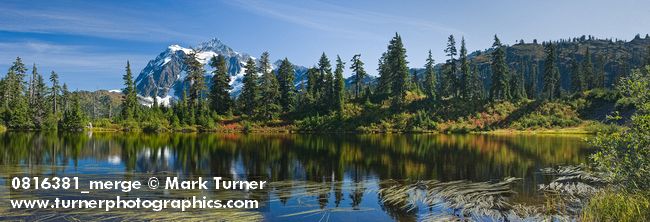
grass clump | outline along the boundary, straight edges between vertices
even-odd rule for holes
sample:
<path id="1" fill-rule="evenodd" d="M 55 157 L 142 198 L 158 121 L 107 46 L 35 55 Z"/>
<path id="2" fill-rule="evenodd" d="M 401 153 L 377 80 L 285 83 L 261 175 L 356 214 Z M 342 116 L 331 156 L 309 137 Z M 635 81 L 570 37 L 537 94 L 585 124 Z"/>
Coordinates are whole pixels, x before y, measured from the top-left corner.
<path id="1" fill-rule="evenodd" d="M 619 221 L 623 222 L 630 221 L 650 221 L 650 199 L 647 194 L 622 192 L 617 190 L 604 190 L 592 197 L 583 210 L 581 216 L 581 221 Z"/>

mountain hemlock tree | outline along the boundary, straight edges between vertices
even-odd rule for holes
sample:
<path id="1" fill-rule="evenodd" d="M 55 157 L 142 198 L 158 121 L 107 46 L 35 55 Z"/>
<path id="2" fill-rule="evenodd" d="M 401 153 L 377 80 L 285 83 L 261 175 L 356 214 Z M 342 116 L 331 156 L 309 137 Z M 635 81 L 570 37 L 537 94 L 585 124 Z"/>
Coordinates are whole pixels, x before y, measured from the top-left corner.
<path id="1" fill-rule="evenodd" d="M 229 91 L 233 89 L 229 84 L 230 80 L 230 76 L 228 75 L 227 70 L 225 59 L 224 55 L 213 56 L 210 62 L 210 66 L 214 69 L 212 79 L 211 78 L 212 85 L 211 83 L 209 98 L 210 96 L 210 105 L 211 109 L 221 115 L 223 115 L 231 111 L 233 104 L 233 102 L 230 96 Z"/>
<path id="2" fill-rule="evenodd" d="M 336 66 L 334 80 L 334 106 L 336 111 L 340 114 L 343 112 L 345 100 L 344 102 L 345 87 L 345 84 L 343 74 L 345 67 L 345 63 L 341 60 L 340 56 L 337 55 Z"/>
<path id="3" fill-rule="evenodd" d="M 490 91 L 490 97 L 492 101 L 506 101 L 511 99 L 510 91 L 510 87 L 509 83 L 510 79 L 508 67 L 506 63 L 505 52 L 505 48 L 501 43 L 498 37 L 495 34 L 493 46 L 494 50 L 492 53 L 492 62 L 491 66 L 492 70 L 492 85 Z"/>
<path id="4" fill-rule="evenodd" d="M 433 59 L 431 50 L 429 50 L 425 65 L 425 78 L 423 86 L 425 93 L 430 100 L 436 100 L 437 98 L 437 88 L 435 68 L 434 69 L 435 64 L 435 60 Z"/>
<path id="5" fill-rule="evenodd" d="M 252 117 L 256 112 L 258 101 L 258 82 L 256 70 L 257 70 L 255 62 L 252 58 L 249 58 L 245 66 L 245 73 L 242 81 L 243 85 L 242 87 L 242 91 L 238 99 L 240 104 L 242 113 Z"/>
<path id="6" fill-rule="evenodd" d="M 408 63 L 406 60 L 406 50 L 403 45 L 402 40 L 400 35 L 396 33 L 395 37 L 391 40 L 392 45 L 388 47 L 390 48 L 388 64 L 392 73 L 391 76 L 393 76 L 392 80 L 391 93 L 391 104 L 392 108 L 398 110 L 402 110 L 405 104 L 406 100 L 408 79 L 409 75 Z"/>
<path id="7" fill-rule="evenodd" d="M 443 76 L 441 84 L 441 88 L 442 96 L 449 97 L 453 96 L 457 94 L 457 81 L 456 77 L 457 67 L 455 56 L 457 55 L 457 50 L 455 44 L 456 44 L 454 36 L 450 35 L 448 38 L 447 47 L 444 51 L 449 58 L 446 62 L 443 69 Z"/>
<path id="8" fill-rule="evenodd" d="M 543 94 L 545 99 L 551 100 L 556 99 L 560 97 L 560 77 L 559 70 L 557 66 L 556 57 L 556 51 L 554 43 L 548 43 L 546 47 L 546 58 L 544 66 L 543 87 Z"/>
<path id="9" fill-rule="evenodd" d="M 358 99 L 360 94 L 364 87 L 364 80 L 367 76 L 367 74 L 364 69 L 364 64 L 361 60 L 360 58 L 361 54 L 357 54 L 355 55 L 354 55 L 351 61 L 352 64 L 351 64 L 350 68 L 354 74 L 354 80 L 353 78 L 355 89 L 354 87 L 355 98 Z"/>
<path id="10" fill-rule="evenodd" d="M 282 61 L 278 69 L 278 81 L 280 89 L 280 104 L 284 112 L 290 112 L 294 110 L 297 99 L 296 96 L 296 89 L 294 85 L 295 71 L 291 62 L 285 57 Z"/>
<path id="11" fill-rule="evenodd" d="M 461 39 L 461 46 L 459 58 L 461 67 L 460 68 L 460 75 L 458 87 L 461 93 L 463 98 L 470 98 L 472 93 L 470 89 L 468 87 L 469 83 L 470 67 L 469 61 L 467 55 L 467 50 L 465 44 L 465 40 L 463 36 Z"/>
<path id="12" fill-rule="evenodd" d="M 138 107 L 137 96 L 135 85 L 133 79 L 129 61 L 127 61 L 126 72 L 123 77 L 125 89 L 124 87 L 123 92 L 122 117 L 122 119 L 127 120 L 131 119 L 136 117 Z M 67 95 L 63 95 L 65 99 L 66 97 L 64 110 L 68 110 L 68 104 Z M 67 87 L 64 83 L 64 94 L 68 93 L 67 92 Z"/>
<path id="13" fill-rule="evenodd" d="M 264 52 L 260 58 L 260 65 L 259 69 L 262 74 L 262 77 L 260 87 L 260 95 L 261 99 L 260 108 L 260 114 L 262 118 L 266 120 L 270 120 L 277 116 L 277 114 L 281 111 L 281 107 L 279 103 L 280 92 L 277 78 L 272 69 L 269 58 L 269 52 Z"/>

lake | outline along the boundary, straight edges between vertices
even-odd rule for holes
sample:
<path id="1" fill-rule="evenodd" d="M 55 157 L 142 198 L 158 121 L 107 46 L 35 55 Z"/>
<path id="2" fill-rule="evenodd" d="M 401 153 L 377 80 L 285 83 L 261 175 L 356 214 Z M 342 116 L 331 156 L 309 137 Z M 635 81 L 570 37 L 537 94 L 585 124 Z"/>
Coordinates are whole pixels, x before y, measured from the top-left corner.
<path id="1" fill-rule="evenodd" d="M 553 179 L 539 172 L 541 168 L 585 163 L 592 151 L 581 136 L 543 135 L 444 135 L 422 134 L 409 135 L 379 134 L 191 134 L 63 133 L 0 132 L 0 220 L 84 220 L 93 219 L 116 220 L 132 219 L 141 220 L 171 220 L 194 219 L 198 220 L 333 221 L 416 221 L 466 213 L 459 206 L 459 198 L 487 198 L 513 204 L 532 205 L 544 204 L 544 195 L 537 190 L 538 185 Z M 81 194 L 77 191 L 49 190 L 28 191 L 12 189 L 11 178 L 24 176 L 35 177 L 79 177 L 82 185 L 89 180 L 141 180 L 144 184 L 151 175 L 160 178 L 171 176 L 187 179 L 219 177 L 242 180 L 266 180 L 270 185 L 263 190 L 200 190 L 170 191 L 144 189 L 127 193 L 115 190 L 93 191 L 89 194 Z M 185 212 L 169 209 L 158 212 L 140 210 L 62 209 L 12 209 L 8 199 L 60 198 L 65 199 L 102 198 L 108 199 L 116 195 L 149 198 L 182 198 L 194 195 L 220 199 L 260 199 L 261 207 L 255 210 L 190 210 Z M 471 217 L 487 219 L 491 215 L 487 214 Z"/>

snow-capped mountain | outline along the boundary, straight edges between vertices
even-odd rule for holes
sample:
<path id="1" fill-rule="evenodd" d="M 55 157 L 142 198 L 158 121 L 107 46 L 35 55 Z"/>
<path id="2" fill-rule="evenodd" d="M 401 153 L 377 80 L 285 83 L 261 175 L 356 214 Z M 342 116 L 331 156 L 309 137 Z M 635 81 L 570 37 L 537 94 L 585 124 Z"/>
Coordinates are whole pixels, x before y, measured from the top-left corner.
<path id="1" fill-rule="evenodd" d="M 209 87 L 213 69 L 209 65 L 210 59 L 214 56 L 221 55 L 225 56 L 227 63 L 228 73 L 231 77 L 230 84 L 233 88 L 231 92 L 231 96 L 237 96 L 241 90 L 245 63 L 249 58 L 256 59 L 245 53 L 241 53 L 236 51 L 224 44 L 218 39 L 215 38 L 209 41 L 201 43 L 195 47 L 183 47 L 179 45 L 171 45 L 154 59 L 149 61 L 147 65 L 136 78 L 136 85 L 137 91 L 140 97 L 140 101 L 146 105 L 153 102 L 153 96 L 157 96 L 158 101 L 165 104 L 169 104 L 170 100 L 181 98 L 183 90 L 188 88 L 189 84 L 185 81 L 186 75 L 184 62 L 185 56 L 192 52 L 197 53 L 197 60 L 205 66 L 206 74 L 206 83 Z M 307 68 L 300 66 L 294 65 L 296 80 L 296 84 L 305 79 Z M 279 60 L 273 64 L 274 71 L 279 65 Z"/>

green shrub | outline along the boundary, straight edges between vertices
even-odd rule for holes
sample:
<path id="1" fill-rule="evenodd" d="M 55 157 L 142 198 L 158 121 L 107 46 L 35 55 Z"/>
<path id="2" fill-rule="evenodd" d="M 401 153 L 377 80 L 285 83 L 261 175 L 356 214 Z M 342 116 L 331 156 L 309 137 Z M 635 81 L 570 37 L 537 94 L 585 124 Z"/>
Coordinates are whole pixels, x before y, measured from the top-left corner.
<path id="1" fill-rule="evenodd" d="M 112 126 L 112 123 L 110 119 L 106 118 L 102 118 L 94 121 L 93 124 L 94 127 L 109 128 Z"/>
<path id="2" fill-rule="evenodd" d="M 650 89 L 650 66 L 647 66 L 643 71 L 638 70 L 634 70 L 630 77 L 622 78 L 619 89 L 625 97 L 632 101 L 637 109 L 636 113 L 632 116 L 627 126 L 623 131 L 600 133 L 590 141 L 592 145 L 598 148 L 598 152 L 591 157 L 596 167 L 607 174 L 608 178 L 616 184 L 627 188 L 631 190 L 650 190 Z"/>
<path id="3" fill-rule="evenodd" d="M 583 209 L 581 216 L 581 221 L 619 221 L 623 222 L 644 221 L 650 221 L 650 199 L 647 195 L 639 193 L 630 193 L 607 189 L 598 193 L 590 199 L 586 206 Z"/>

